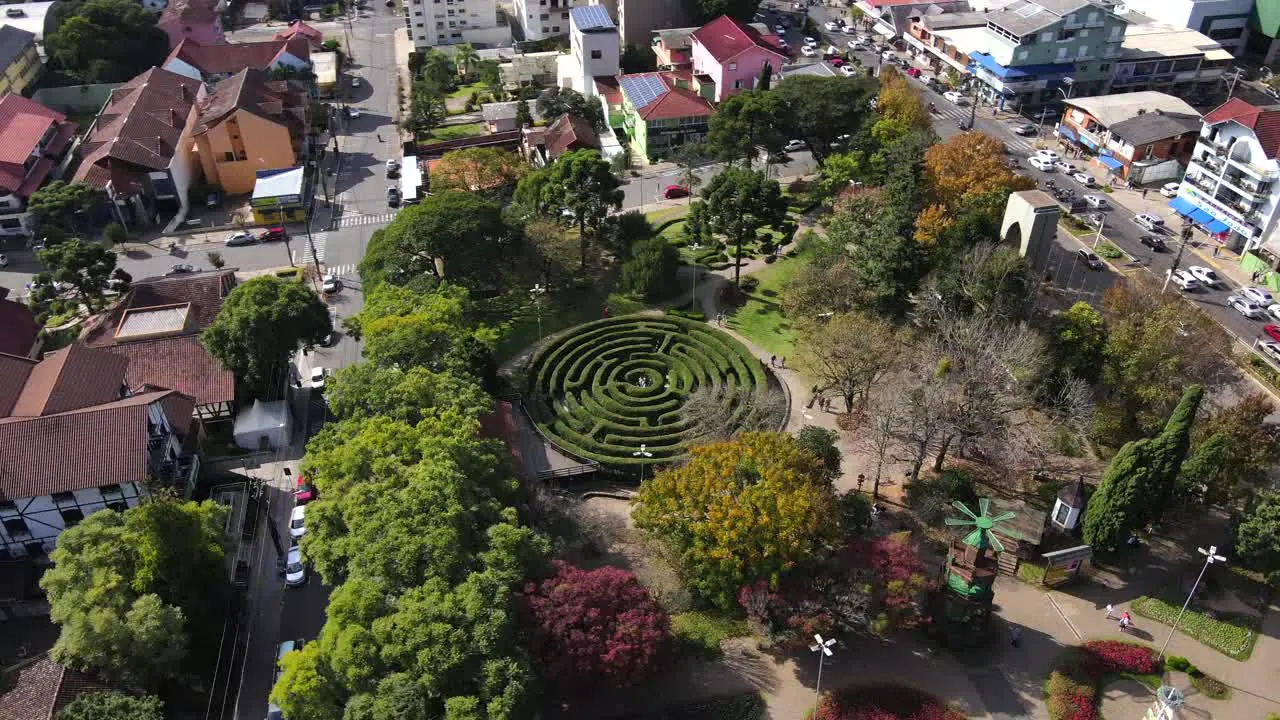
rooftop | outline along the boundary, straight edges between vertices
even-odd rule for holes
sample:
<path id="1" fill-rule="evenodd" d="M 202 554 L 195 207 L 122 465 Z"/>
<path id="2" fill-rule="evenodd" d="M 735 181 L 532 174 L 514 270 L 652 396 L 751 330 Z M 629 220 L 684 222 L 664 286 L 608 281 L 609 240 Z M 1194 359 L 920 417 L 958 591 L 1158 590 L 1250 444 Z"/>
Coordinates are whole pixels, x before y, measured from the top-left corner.
<path id="1" fill-rule="evenodd" d="M 26 305 L 0 296 L 0 353 L 22 356 L 26 356 L 35 344 L 39 329 L 32 312 Z"/>
<path id="2" fill-rule="evenodd" d="M 1230 61 L 1233 57 L 1231 53 L 1223 49 L 1218 42 L 1203 34 L 1194 30 L 1169 24 L 1153 22 L 1149 23 L 1134 23 L 1127 26 L 1122 45 L 1122 59 L 1127 60 L 1139 60 L 1149 58 L 1174 58 L 1184 56 L 1203 56 L 1207 61 Z"/>
<path id="3" fill-rule="evenodd" d="M 64 115 L 43 106 L 18 94 L 8 93 L 0 101 L 0 190 L 26 197 L 43 183 L 73 138 L 76 130 L 75 124 L 67 123 Z M 24 164 L 40 144 L 51 127 L 57 125 L 57 129 L 46 145 L 41 158 L 29 170 Z"/>
<path id="4" fill-rule="evenodd" d="M 159 23 L 172 22 L 190 23 L 195 22 L 210 22 L 217 18 L 217 7 L 220 0 L 169 0 L 158 20 Z"/>
<path id="5" fill-rule="evenodd" d="M 1204 125 L 1210 125 L 1225 122 L 1235 122 L 1251 130 L 1260 143 L 1268 158 L 1275 159 L 1280 155 L 1280 110 L 1266 110 L 1254 106 L 1239 98 L 1231 98 L 1225 103 L 1216 108 L 1204 117 Z"/>
<path id="6" fill-rule="evenodd" d="M 1007 6 L 993 10 L 987 13 L 988 20 L 1016 36 L 1024 36 L 1054 24 L 1070 13 L 1092 5 L 1088 0 L 1017 0 Z"/>
<path id="7" fill-rule="evenodd" d="M 246 68 L 219 83 L 199 104 L 197 122 L 192 134 L 200 135 L 219 125 L 235 112 L 243 111 L 273 123 L 286 126 L 294 140 L 300 139 L 304 130 L 307 103 L 304 91 L 287 80 L 271 81 L 264 69 Z"/>
<path id="8" fill-rule="evenodd" d="M 535 101 L 525 101 L 513 101 L 485 103 L 481 105 L 481 112 L 485 122 L 495 122 L 515 119 L 517 112 L 517 106 L 519 102 L 524 102 L 529 110 L 531 118 L 536 121 L 543 119 Z"/>
<path id="9" fill-rule="evenodd" d="M 621 92 L 643 120 L 707 116 L 714 113 L 714 108 L 707 100 L 688 89 L 677 87 L 673 78 L 667 73 L 654 72 L 623 75 L 619 77 Z"/>
<path id="10" fill-rule="evenodd" d="M 8 4 L 4 5 L 5 11 L 20 10 L 23 14 L 17 17 L 6 16 L 0 19 L 0 24 L 21 29 L 34 35 L 37 42 L 42 42 L 46 27 L 46 17 L 55 2 L 49 1 L 45 2 L 32 2 Z"/>
<path id="11" fill-rule="evenodd" d="M 290 169 L 258 171 L 252 199 L 258 199 L 297 196 L 302 193 L 305 183 L 305 169 L 301 167 L 290 168 Z"/>
<path id="12" fill-rule="evenodd" d="M 177 334 L 185 331 L 190 313 L 190 304 L 177 305 L 126 310 L 115 335 L 118 341 L 136 340 L 163 335 Z"/>
<path id="13" fill-rule="evenodd" d="M 0 688 L 6 688 L 0 696 L 0 720 L 51 720 L 68 704 L 84 692 L 110 689 L 108 686 L 81 672 L 64 667 L 42 654 L 5 669 L 0 679 Z"/>
<path id="14" fill-rule="evenodd" d="M 1202 120 L 1197 112 L 1189 115 L 1166 113 L 1160 110 L 1155 110 L 1109 125 L 1110 131 L 1116 136 L 1135 146 L 1139 146 L 1165 139 L 1177 137 L 1198 132 L 1202 125 Z"/>
<path id="15" fill-rule="evenodd" d="M 694 31 L 691 38 L 703 46 L 718 62 L 723 63 L 754 47 L 766 50 L 776 55 L 780 61 L 790 59 L 778 48 L 776 36 L 763 34 L 755 28 L 726 15 L 722 15 Z"/>
<path id="16" fill-rule="evenodd" d="M 616 26 L 606 10 L 601 4 L 575 7 L 570 10 L 570 16 L 572 25 L 582 32 L 612 32 L 617 30 Z"/>
<path id="17" fill-rule="evenodd" d="M 1155 91 L 1143 91 L 1131 93 L 1072 98 L 1065 103 L 1080 108 L 1096 119 L 1102 124 L 1109 127 L 1124 120 L 1134 118 L 1145 112 L 1159 111 L 1168 115 L 1199 116 L 1198 112 L 1181 98 Z"/>
<path id="18" fill-rule="evenodd" d="M 287 53 L 304 62 L 310 60 L 311 46 L 308 38 L 302 34 L 286 38 L 263 41 L 205 46 L 186 38 L 174 47 L 162 66 L 170 70 L 177 60 L 195 68 L 204 76 L 233 74 L 248 68 L 263 70 L 270 69 L 281 55 Z"/>
<path id="19" fill-rule="evenodd" d="M 832 77 L 838 75 L 837 71 L 829 63 L 823 62 L 812 62 L 808 63 L 803 63 L 782 65 L 779 70 L 779 73 L 783 79 L 801 75 L 812 75 L 822 77 Z"/>
<path id="20" fill-rule="evenodd" d="M 21 56 L 26 49 L 34 45 L 36 37 L 34 33 L 12 25 L 1 25 L 0 30 L 0 68 L 6 68 Z"/>

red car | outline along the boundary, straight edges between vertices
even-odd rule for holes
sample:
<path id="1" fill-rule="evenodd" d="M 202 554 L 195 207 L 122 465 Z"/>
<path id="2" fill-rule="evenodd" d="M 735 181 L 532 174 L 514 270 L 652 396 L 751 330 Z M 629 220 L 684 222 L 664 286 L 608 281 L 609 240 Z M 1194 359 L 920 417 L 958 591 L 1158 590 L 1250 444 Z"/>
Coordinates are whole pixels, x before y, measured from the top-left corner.
<path id="1" fill-rule="evenodd" d="M 1280 325 L 1269 324 L 1264 326 L 1263 331 L 1274 340 L 1280 341 Z"/>
<path id="2" fill-rule="evenodd" d="M 259 242 L 277 241 L 286 239 L 287 234 L 283 227 L 272 227 L 263 232 L 258 238 Z"/>
<path id="3" fill-rule="evenodd" d="M 689 192 L 687 187 L 676 185 L 670 185 L 663 189 L 662 196 L 665 199 L 673 199 L 682 198 L 688 196 Z"/>
<path id="4" fill-rule="evenodd" d="M 294 492 L 296 505 L 303 505 L 314 499 L 316 494 L 314 488 L 309 484 L 304 476 L 298 475 L 296 482 L 296 487 Z"/>
<path id="5" fill-rule="evenodd" d="M 921 69 L 914 67 L 910 67 L 905 70 L 907 76 L 912 77 L 917 77 L 921 75 Z"/>
<path id="6" fill-rule="evenodd" d="M 841 57 L 837 56 L 832 57 L 828 58 L 827 62 L 835 67 L 839 67 L 843 65 L 844 61 Z"/>

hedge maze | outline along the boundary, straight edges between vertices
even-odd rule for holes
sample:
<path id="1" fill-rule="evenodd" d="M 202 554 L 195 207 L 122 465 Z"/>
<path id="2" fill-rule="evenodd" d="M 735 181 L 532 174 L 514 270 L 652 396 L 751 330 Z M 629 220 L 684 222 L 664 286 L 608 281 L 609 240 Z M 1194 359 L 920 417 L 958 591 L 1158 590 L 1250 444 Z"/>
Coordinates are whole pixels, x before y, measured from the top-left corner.
<path id="1" fill-rule="evenodd" d="M 732 338 L 701 323 L 670 316 L 633 316 L 605 319 L 583 324 L 556 338 L 534 356 L 530 370 L 531 410 L 539 429 L 563 449 L 582 458 L 599 462 L 607 470 L 637 475 L 641 464 L 668 463 L 682 457 L 698 430 L 680 412 L 688 394 L 702 387 L 755 390 L 767 387 L 769 380 L 761 362 Z M 652 458 L 633 457 L 643 443 Z"/>

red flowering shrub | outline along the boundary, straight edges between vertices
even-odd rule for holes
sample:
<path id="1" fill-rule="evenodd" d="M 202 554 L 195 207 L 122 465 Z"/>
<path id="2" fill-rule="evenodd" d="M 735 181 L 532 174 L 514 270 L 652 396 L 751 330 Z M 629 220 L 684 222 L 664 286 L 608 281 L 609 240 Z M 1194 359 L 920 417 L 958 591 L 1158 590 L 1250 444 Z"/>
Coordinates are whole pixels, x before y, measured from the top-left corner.
<path id="1" fill-rule="evenodd" d="M 520 596 L 521 613 L 531 652 L 543 675 L 549 680 L 566 684 L 588 681 L 603 680 L 615 686 L 630 685 L 650 675 L 656 667 L 656 661 L 669 640 L 669 619 L 632 573 L 611 566 L 589 571 L 557 561 L 554 575 L 540 582 L 527 582 Z"/>
<path id="2" fill-rule="evenodd" d="M 869 542 L 860 542 L 849 548 L 854 563 L 870 571 L 874 600 L 872 630 L 881 634 L 894 630 L 907 629 L 917 626 L 922 620 L 921 601 L 923 592 L 928 586 L 925 567 L 919 556 L 917 547 L 909 542 L 909 534 L 892 535 Z"/>
<path id="3" fill-rule="evenodd" d="M 1160 662 L 1154 650 L 1146 646 L 1116 641 L 1090 641 L 1081 646 L 1068 649 L 1055 661 L 1054 668 L 1044 686 L 1046 705 L 1052 720 L 1102 720 L 1096 706 L 1096 690 L 1106 676 L 1122 672 L 1149 674 L 1161 671 Z"/>
<path id="4" fill-rule="evenodd" d="M 1104 673 L 1130 672 L 1149 674 L 1157 671 L 1159 662 L 1153 648 L 1117 641 L 1106 640 L 1086 642 L 1084 648 L 1100 662 Z"/>
<path id="5" fill-rule="evenodd" d="M 945 705 L 935 698 L 916 689 L 902 686 L 879 685 L 854 688 L 825 695 L 811 720 L 964 720 L 964 715 Z"/>

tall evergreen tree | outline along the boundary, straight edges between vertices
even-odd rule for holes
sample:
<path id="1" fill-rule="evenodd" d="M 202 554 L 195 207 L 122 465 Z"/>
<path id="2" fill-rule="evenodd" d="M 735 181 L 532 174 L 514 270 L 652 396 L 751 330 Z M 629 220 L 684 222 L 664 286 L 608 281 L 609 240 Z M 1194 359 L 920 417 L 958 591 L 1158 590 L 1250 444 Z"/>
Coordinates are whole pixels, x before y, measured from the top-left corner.
<path id="1" fill-rule="evenodd" d="M 773 68 L 770 63 L 766 61 L 762 66 L 757 82 L 756 89 L 763 91 L 768 91 L 771 86 Z"/>

